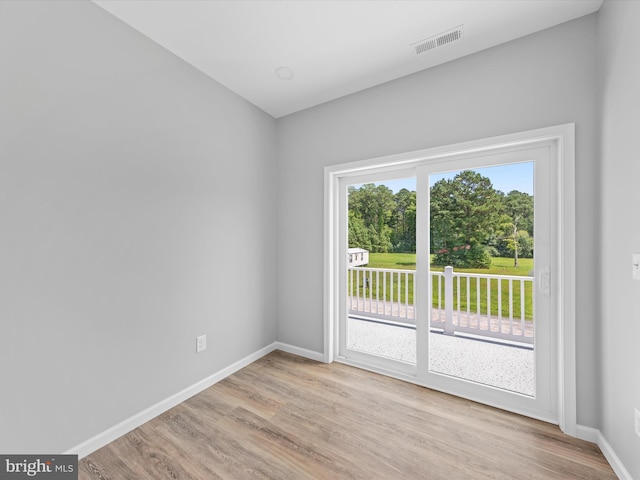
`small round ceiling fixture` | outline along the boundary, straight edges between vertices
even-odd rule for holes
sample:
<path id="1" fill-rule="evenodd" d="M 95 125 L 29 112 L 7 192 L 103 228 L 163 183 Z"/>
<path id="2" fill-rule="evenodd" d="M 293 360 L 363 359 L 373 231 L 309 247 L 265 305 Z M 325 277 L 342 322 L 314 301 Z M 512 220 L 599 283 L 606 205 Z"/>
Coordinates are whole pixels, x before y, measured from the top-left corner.
<path id="1" fill-rule="evenodd" d="M 295 77 L 294 71 L 290 68 L 285 66 L 281 66 L 275 69 L 275 74 L 279 79 L 284 80 L 291 80 Z"/>

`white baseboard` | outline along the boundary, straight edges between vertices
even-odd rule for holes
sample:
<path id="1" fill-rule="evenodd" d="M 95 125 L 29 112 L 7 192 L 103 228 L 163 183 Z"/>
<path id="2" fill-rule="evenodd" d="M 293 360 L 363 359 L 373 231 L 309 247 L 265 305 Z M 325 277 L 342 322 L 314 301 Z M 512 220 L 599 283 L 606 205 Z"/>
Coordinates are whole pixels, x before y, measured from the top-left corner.
<path id="1" fill-rule="evenodd" d="M 280 342 L 274 342 L 275 349 L 280 350 L 284 352 L 296 355 L 313 360 L 320 362 L 324 362 L 325 358 L 324 353 L 314 351 L 298 347 L 288 344 Z"/>
<path id="2" fill-rule="evenodd" d="M 68 450 L 63 454 L 76 454 L 81 458 L 86 456 L 120 437 L 209 387 L 220 381 L 278 348 L 287 351 L 274 342 L 206 378 L 159 402 L 131 417 L 113 426 L 80 444 Z M 302 354 L 296 352 L 291 353 Z"/>
<path id="3" fill-rule="evenodd" d="M 598 439 L 600 435 L 599 430 L 594 428 L 581 425 L 577 424 L 576 427 L 576 437 L 582 440 L 589 441 L 589 442 L 598 444 Z"/>
<path id="4" fill-rule="evenodd" d="M 600 430 L 590 427 L 580 425 L 576 425 L 576 434 L 577 438 L 595 443 L 599 446 L 603 454 L 620 480 L 633 480 L 632 476 L 624 466 L 622 462 L 606 439 L 602 434 Z"/>

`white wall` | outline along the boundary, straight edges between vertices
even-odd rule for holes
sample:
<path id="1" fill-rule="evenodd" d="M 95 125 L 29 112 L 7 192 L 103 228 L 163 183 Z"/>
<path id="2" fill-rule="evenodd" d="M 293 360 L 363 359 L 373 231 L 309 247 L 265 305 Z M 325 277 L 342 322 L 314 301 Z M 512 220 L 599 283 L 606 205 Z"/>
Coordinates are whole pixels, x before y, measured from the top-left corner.
<path id="1" fill-rule="evenodd" d="M 600 11 L 598 21 L 599 56 L 598 61 L 601 125 L 602 217 L 600 258 L 602 302 L 600 317 L 601 353 L 601 431 L 633 478 L 640 479 L 640 438 L 634 434 L 634 408 L 640 409 L 640 282 L 631 278 L 631 254 L 640 251 L 640 226 L 637 209 L 640 204 L 640 151 L 638 144 L 640 129 L 640 16 L 640 2 L 606 1 Z"/>
<path id="2" fill-rule="evenodd" d="M 62 452 L 276 340 L 275 306 L 275 120 L 186 64 L 90 2 L 0 2 L 0 308 L 0 453 Z M 195 337 L 208 334 L 208 351 L 195 355 Z"/>
<path id="3" fill-rule="evenodd" d="M 577 299 L 578 423 L 590 426 L 598 426 L 596 333 L 598 304 L 595 278 L 597 271 L 594 251 L 598 252 L 598 174 L 596 148 L 596 83 L 595 78 L 596 16 L 591 15 L 527 37 L 283 118 L 278 121 L 279 220 L 278 227 L 278 337 L 280 341 L 316 351 L 323 350 L 323 170 L 324 166 L 572 122 L 576 122 L 577 228 Z M 289 255 L 299 245 L 306 245 L 310 259 L 303 267 Z"/>

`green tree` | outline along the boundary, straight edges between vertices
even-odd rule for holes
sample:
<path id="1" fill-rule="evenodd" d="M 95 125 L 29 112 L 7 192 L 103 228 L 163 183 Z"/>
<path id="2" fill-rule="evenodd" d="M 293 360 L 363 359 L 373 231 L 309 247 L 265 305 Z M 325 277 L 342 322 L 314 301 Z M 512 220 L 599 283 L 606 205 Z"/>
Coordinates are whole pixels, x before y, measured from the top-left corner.
<path id="1" fill-rule="evenodd" d="M 507 247 L 509 251 L 515 255 L 517 254 L 519 258 L 527 257 L 529 258 L 533 256 L 533 238 L 529 236 L 528 232 L 525 230 L 518 230 L 515 239 L 512 237 L 507 238 Z M 517 264 L 514 266 L 518 266 Z"/>
<path id="2" fill-rule="evenodd" d="M 390 226 L 395 206 L 393 194 L 389 188 L 383 185 L 366 184 L 358 188 L 349 186 L 349 231 L 350 235 L 349 242 L 349 247 L 357 247 L 366 248 L 372 252 L 383 253 L 389 252 L 392 248 L 391 237 L 392 230 Z M 350 237 L 353 231 L 354 237 Z"/>
<path id="3" fill-rule="evenodd" d="M 348 230 L 348 241 L 349 247 L 356 247 L 363 248 L 370 251 L 372 250 L 372 244 L 369 231 L 360 217 L 356 216 L 353 211 L 349 211 Z"/>
<path id="4" fill-rule="evenodd" d="M 431 189 L 430 225 L 432 244 L 432 252 L 436 254 L 434 258 L 434 264 L 457 266 L 467 268 L 489 268 L 491 261 L 487 246 L 490 239 L 495 236 L 500 222 L 502 207 L 500 195 L 492 186 L 490 179 L 474 171 L 466 170 L 459 173 L 452 179 L 444 179 L 436 182 Z"/>
<path id="5" fill-rule="evenodd" d="M 393 196 L 395 205 L 392 225 L 393 229 L 392 240 L 394 252 L 415 252 L 416 218 L 416 192 L 403 188 Z"/>
<path id="6" fill-rule="evenodd" d="M 519 191 L 513 190 L 508 193 L 503 199 L 504 211 L 509 220 L 507 227 L 508 235 L 507 245 L 509 250 L 513 253 L 514 261 L 514 266 L 518 267 L 518 262 L 519 254 L 523 253 L 528 250 L 532 250 L 532 244 L 530 248 L 528 244 L 533 242 L 531 237 L 533 233 L 533 223 L 534 205 L 533 196 Z"/>

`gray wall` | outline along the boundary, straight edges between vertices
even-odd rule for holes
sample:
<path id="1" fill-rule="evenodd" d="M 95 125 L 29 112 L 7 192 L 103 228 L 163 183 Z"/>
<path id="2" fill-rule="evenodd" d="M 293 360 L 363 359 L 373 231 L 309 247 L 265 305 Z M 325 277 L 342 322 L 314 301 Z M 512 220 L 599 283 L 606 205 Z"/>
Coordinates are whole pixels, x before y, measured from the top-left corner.
<path id="1" fill-rule="evenodd" d="M 594 253 L 597 249 L 598 175 L 596 148 L 596 82 L 595 78 L 596 16 L 591 15 L 527 37 L 280 119 L 278 125 L 279 218 L 278 223 L 278 337 L 280 341 L 316 351 L 323 351 L 323 166 L 330 165 L 571 122 L 576 122 L 577 218 L 577 355 L 578 423 L 591 426 L 598 426 L 596 375 L 597 364 L 595 334 L 598 310 Z M 301 244 L 307 254 L 303 265 L 290 252 L 300 251 Z"/>
<path id="2" fill-rule="evenodd" d="M 62 452 L 275 341 L 275 183 L 276 125 L 272 118 L 186 64 L 90 2 L 0 2 L 0 332 L 0 453 Z M 208 351 L 195 355 L 195 337 L 207 333 Z"/>
<path id="3" fill-rule="evenodd" d="M 640 204 L 640 151 L 638 147 L 640 128 L 640 64 L 639 60 L 640 32 L 637 27 L 640 22 L 640 2 L 614 2 L 606 1 L 600 11 L 598 21 L 599 54 L 598 58 L 600 111 L 601 115 L 602 224 L 600 257 L 601 263 L 600 289 L 602 293 L 602 307 L 600 316 L 601 354 L 601 430 L 633 478 L 640 479 L 640 438 L 634 434 L 634 407 L 640 409 L 640 282 L 631 278 L 631 254 L 640 251 L 640 226 L 636 209 Z"/>

